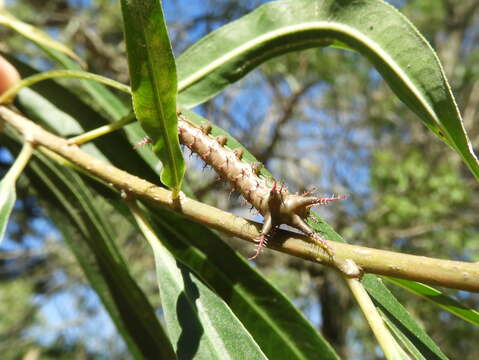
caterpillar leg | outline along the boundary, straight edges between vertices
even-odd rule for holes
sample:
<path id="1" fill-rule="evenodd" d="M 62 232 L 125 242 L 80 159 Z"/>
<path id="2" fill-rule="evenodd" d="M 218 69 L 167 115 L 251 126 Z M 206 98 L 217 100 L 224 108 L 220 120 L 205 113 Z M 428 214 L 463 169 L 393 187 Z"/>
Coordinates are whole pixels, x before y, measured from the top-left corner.
<path id="1" fill-rule="evenodd" d="M 268 237 L 269 236 L 261 234 L 256 240 L 255 238 L 255 242 L 257 242 L 255 254 L 248 258 L 250 260 L 252 260 L 259 256 L 263 249 L 267 244 L 268 238 Z"/>
<path id="2" fill-rule="evenodd" d="M 267 244 L 269 234 L 272 230 L 273 229 L 272 218 L 270 213 L 266 213 L 264 217 L 264 221 L 262 229 L 261 234 L 258 238 L 255 239 L 256 244 L 257 243 L 256 247 L 256 251 L 254 255 L 249 258 L 249 260 L 256 259 L 254 258 L 258 257 L 262 250 Z"/>

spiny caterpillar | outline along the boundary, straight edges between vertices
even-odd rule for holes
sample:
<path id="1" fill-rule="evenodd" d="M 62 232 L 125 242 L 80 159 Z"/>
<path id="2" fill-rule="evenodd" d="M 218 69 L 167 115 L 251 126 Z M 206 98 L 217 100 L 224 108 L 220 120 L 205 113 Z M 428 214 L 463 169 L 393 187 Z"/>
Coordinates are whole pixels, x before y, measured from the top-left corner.
<path id="1" fill-rule="evenodd" d="M 233 186 L 232 191 L 239 191 L 244 198 L 264 217 L 264 221 L 260 236 L 256 239 L 257 249 L 255 253 L 250 259 L 256 258 L 267 244 L 268 239 L 271 235 L 282 223 L 297 229 L 314 240 L 327 252 L 329 256 L 333 258 L 333 252 L 324 239 L 314 232 L 304 220 L 308 218 L 311 208 L 316 205 L 325 205 L 333 201 L 344 199 L 347 196 L 318 197 L 308 196 L 314 191 L 309 191 L 302 194 L 290 194 L 283 184 L 279 186 L 276 180 L 267 179 L 259 175 L 263 164 L 242 162 L 243 150 L 239 148 L 231 149 L 226 147 L 227 140 L 225 136 L 210 136 L 212 128 L 210 124 L 205 124 L 199 127 L 189 122 L 179 111 L 178 118 L 179 141 L 201 157 L 205 164 L 213 167 L 221 179 L 228 180 Z M 134 146 L 134 148 L 151 143 L 151 139 L 147 137 Z"/>
<path id="2" fill-rule="evenodd" d="M 198 127 L 190 122 L 178 111 L 178 120 L 179 140 L 193 152 L 199 155 L 205 163 L 213 167 L 221 179 L 227 180 L 233 186 L 233 190 L 239 191 L 242 196 L 264 217 L 264 221 L 260 236 L 256 239 L 257 245 L 256 253 L 249 259 L 255 259 L 267 244 L 268 239 L 273 231 L 282 224 L 286 224 L 299 230 L 314 240 L 327 252 L 329 256 L 333 258 L 333 252 L 324 239 L 314 232 L 304 220 L 309 216 L 311 208 L 316 205 L 324 205 L 334 201 L 344 199 L 346 196 L 319 197 L 309 196 L 311 192 L 307 192 L 301 195 L 297 194 L 290 194 L 283 184 L 279 185 L 276 180 L 267 179 L 259 175 L 262 165 L 248 163 L 242 160 L 244 150 L 237 148 L 233 150 L 226 147 L 227 140 L 225 136 L 211 137 L 211 125 L 207 124 Z"/>

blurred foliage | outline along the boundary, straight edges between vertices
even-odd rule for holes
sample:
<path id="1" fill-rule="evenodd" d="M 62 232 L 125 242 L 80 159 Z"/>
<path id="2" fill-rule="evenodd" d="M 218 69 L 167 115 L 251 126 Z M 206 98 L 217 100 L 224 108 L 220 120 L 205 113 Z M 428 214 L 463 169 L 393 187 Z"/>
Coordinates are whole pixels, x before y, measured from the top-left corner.
<path id="1" fill-rule="evenodd" d="M 323 193 L 350 193 L 350 200 L 321 210 L 335 229 L 351 242 L 423 255 L 479 261 L 478 186 L 455 154 L 430 135 L 397 99 L 367 62 L 357 54 L 333 49 L 315 49 L 287 55 L 269 62 L 198 110 L 233 134 L 294 190 L 300 191 L 317 185 Z M 101 334 L 102 343 L 91 345 L 92 329 L 102 328 L 106 322 L 103 308 L 93 294 L 72 306 L 73 299 L 80 297 L 73 289 L 88 286 L 74 261 L 61 242 L 52 235 L 52 227 L 28 192 L 28 183 L 20 184 L 14 224 L 9 230 L 9 239 L 0 249 L 0 349 L 4 359 L 31 358 L 112 358 L 128 358 L 118 334 L 113 331 Z M 257 262 L 267 276 L 289 295 L 323 332 L 340 354 L 352 359 L 379 359 L 376 342 L 344 285 L 331 270 L 266 251 Z M 10 11 L 25 21 L 42 28 L 73 48 L 87 63 L 90 71 L 127 82 L 128 74 L 118 1 L 104 0 L 18 0 L 6 3 Z M 426 0 L 390 1 L 410 18 L 437 50 L 449 77 L 475 148 L 479 148 L 479 128 L 476 121 L 479 108 L 479 1 Z M 240 16 L 264 1 L 209 0 L 166 2 L 165 9 L 176 54 L 216 27 Z M 479 359 L 479 332 L 473 326 L 394 286 L 393 291 L 450 358 Z M 117 240 L 136 278 L 155 305 L 159 306 L 153 262 L 146 245 L 132 230 L 121 228 Z M 242 215 L 250 216 L 240 202 L 214 180 L 215 174 L 202 170 L 199 161 L 193 158 L 189 162 L 187 177 L 198 198 Z M 41 70 L 53 66 L 33 46 L 0 27 L 0 49 L 17 53 Z M 75 336 L 54 328 L 51 317 L 52 308 L 72 310 L 81 324 Z M 470 307 L 479 309 L 478 294 L 448 291 Z M 53 335 L 47 342 L 33 328 Z M 244 249 L 243 243 L 228 240 L 235 248 Z M 1 171 L 10 163 L 2 157 Z M 36 225 L 40 219 L 45 225 L 40 232 Z M 68 293 L 67 300 L 53 300 Z M 65 315 L 64 324 L 73 320 Z"/>

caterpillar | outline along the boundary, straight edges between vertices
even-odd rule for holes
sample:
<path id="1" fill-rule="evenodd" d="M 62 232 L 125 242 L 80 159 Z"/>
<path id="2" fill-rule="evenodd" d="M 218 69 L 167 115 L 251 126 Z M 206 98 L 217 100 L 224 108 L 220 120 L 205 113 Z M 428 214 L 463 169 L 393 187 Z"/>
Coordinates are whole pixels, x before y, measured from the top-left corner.
<path id="1" fill-rule="evenodd" d="M 179 141 L 200 157 L 204 162 L 215 170 L 221 179 L 227 180 L 232 186 L 232 190 L 236 190 L 263 216 L 264 220 L 260 235 L 256 240 L 256 252 L 248 259 L 255 259 L 267 245 L 269 238 L 280 225 L 286 224 L 300 231 L 318 243 L 329 256 L 333 258 L 333 252 L 331 248 L 323 238 L 313 231 L 305 221 L 310 214 L 310 209 L 316 205 L 325 205 L 333 201 L 344 199 L 346 196 L 317 197 L 311 196 L 311 191 L 301 194 L 291 194 L 284 185 L 260 175 L 262 164 L 246 162 L 242 160 L 243 150 L 239 148 L 231 149 L 226 146 L 228 139 L 224 136 L 212 137 L 211 132 L 212 128 L 210 124 L 198 126 L 188 121 L 182 113 L 178 111 L 178 121 Z"/>
<path id="2" fill-rule="evenodd" d="M 264 218 L 263 226 L 259 237 L 255 240 L 257 244 L 256 251 L 249 259 L 255 259 L 267 245 L 269 238 L 280 225 L 285 224 L 295 228 L 314 240 L 332 258 L 333 252 L 330 246 L 318 234 L 313 231 L 305 221 L 309 217 L 311 208 L 316 205 L 325 205 L 330 202 L 345 199 L 344 195 L 328 197 L 316 197 L 310 196 L 314 189 L 301 194 L 290 194 L 284 184 L 279 185 L 277 181 L 266 178 L 260 175 L 263 165 L 259 163 L 249 163 L 242 160 L 244 151 L 240 148 L 230 149 L 226 146 L 228 139 L 223 135 L 215 137 L 211 136 L 212 125 L 207 123 L 198 126 L 188 121 L 182 113 L 178 112 L 179 142 L 189 148 L 191 152 L 199 155 L 206 165 L 210 165 L 219 175 L 219 179 L 224 179 L 232 184 L 232 191 L 239 191 L 246 201 L 250 203 Z M 153 142 L 147 137 L 133 147 L 136 148 Z"/>

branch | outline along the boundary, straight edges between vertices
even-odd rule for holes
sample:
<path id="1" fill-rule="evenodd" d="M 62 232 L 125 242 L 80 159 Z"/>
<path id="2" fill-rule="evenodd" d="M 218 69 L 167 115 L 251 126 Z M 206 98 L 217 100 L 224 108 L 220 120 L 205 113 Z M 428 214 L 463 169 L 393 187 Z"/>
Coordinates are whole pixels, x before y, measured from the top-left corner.
<path id="1" fill-rule="evenodd" d="M 0 117 L 35 144 L 40 145 L 56 153 L 87 172 L 119 190 L 135 195 L 137 198 L 151 202 L 183 215 L 190 219 L 231 235 L 252 242 L 260 235 L 261 224 L 238 217 L 216 208 L 183 196 L 173 201 L 171 192 L 95 158 L 81 150 L 78 146 L 72 145 L 66 140 L 46 131 L 33 122 L 4 106 L 0 106 Z M 354 261 L 364 272 L 390 276 L 423 282 L 428 284 L 479 292 L 479 263 L 473 263 L 445 260 L 375 249 L 330 241 L 327 242 L 334 252 L 333 260 L 311 240 L 302 235 L 279 229 L 274 241 L 270 241 L 270 248 L 311 261 L 333 266 L 337 263 L 346 263 L 350 260 Z"/>

